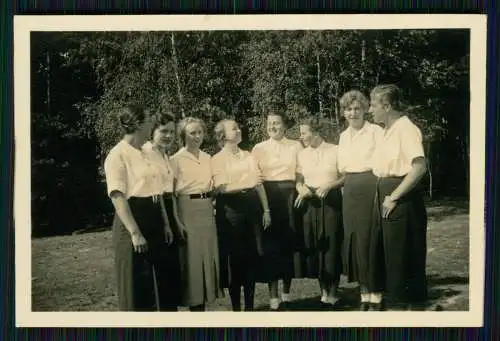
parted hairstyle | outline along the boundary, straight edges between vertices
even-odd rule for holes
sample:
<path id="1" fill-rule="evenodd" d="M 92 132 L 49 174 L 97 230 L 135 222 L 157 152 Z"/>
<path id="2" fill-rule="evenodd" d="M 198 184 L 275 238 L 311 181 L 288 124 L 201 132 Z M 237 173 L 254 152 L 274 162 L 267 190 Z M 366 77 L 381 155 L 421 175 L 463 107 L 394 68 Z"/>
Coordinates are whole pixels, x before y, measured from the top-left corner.
<path id="1" fill-rule="evenodd" d="M 362 109 L 365 114 L 368 110 L 369 106 L 369 101 L 367 98 L 361 91 L 357 90 L 351 90 L 342 95 L 342 96 L 339 101 L 340 106 L 342 114 L 350 105 L 352 105 L 354 102 L 358 102 Z"/>
<path id="2" fill-rule="evenodd" d="M 159 112 L 154 116 L 153 125 L 151 132 L 151 139 L 154 135 L 155 130 L 162 126 L 166 125 L 171 122 L 176 123 L 175 116 L 171 111 L 161 111 L 163 112 Z"/>
<path id="3" fill-rule="evenodd" d="M 188 124 L 195 123 L 199 123 L 205 135 L 206 133 L 206 127 L 205 123 L 201 119 L 189 116 L 181 120 L 178 124 L 177 131 L 180 141 L 183 146 L 185 145 L 185 140 L 186 134 L 185 130 Z"/>
<path id="4" fill-rule="evenodd" d="M 390 104 L 393 109 L 398 111 L 402 110 L 401 91 L 397 85 L 393 84 L 382 84 L 374 87 L 371 92 L 369 96 L 378 96 L 381 102 L 385 104 Z"/>
<path id="5" fill-rule="evenodd" d="M 282 122 L 285 127 L 285 129 L 289 129 L 293 124 L 286 114 L 280 110 L 275 109 L 271 109 L 273 110 L 268 111 L 266 116 L 268 117 L 271 116 L 277 116 L 281 117 Z"/>
<path id="6" fill-rule="evenodd" d="M 306 125 L 310 127 L 311 132 L 316 133 L 321 133 L 322 131 L 323 125 L 320 121 L 319 117 L 316 115 L 310 115 L 303 117 L 300 121 L 300 125 Z"/>
<path id="7" fill-rule="evenodd" d="M 122 129 L 124 130 L 125 134 L 131 134 L 139 130 L 140 126 L 145 122 L 149 115 L 143 106 L 136 104 L 130 104 L 125 106 L 119 111 L 118 116 L 118 121 Z"/>

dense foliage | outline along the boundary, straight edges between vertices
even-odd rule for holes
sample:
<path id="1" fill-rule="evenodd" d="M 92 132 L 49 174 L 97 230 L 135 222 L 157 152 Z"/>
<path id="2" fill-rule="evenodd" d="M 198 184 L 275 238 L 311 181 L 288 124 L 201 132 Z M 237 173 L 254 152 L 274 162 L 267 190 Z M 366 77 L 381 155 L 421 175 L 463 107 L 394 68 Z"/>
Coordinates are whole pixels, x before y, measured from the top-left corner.
<path id="1" fill-rule="evenodd" d="M 250 148 L 265 137 L 263 117 L 269 109 L 284 110 L 293 122 L 306 113 L 319 114 L 328 124 L 327 139 L 335 142 L 345 125 L 337 103 L 344 92 L 356 88 L 367 94 L 375 84 L 390 82 L 397 83 L 405 92 L 407 111 L 423 131 L 432 179 L 425 179 L 428 195 L 464 195 L 468 194 L 469 118 L 469 32 L 465 30 L 380 30 L 358 31 L 337 30 L 332 31 L 236 31 L 172 32 L 97 32 L 33 33 L 31 43 L 32 69 L 32 176 L 33 226 L 38 232 L 57 233 L 82 228 L 87 224 L 103 224 L 109 222 L 111 207 L 106 197 L 101 168 L 103 158 L 121 135 L 114 116 L 120 105 L 133 101 L 144 104 L 155 113 L 170 108 L 180 117 L 191 115 L 202 117 L 211 130 L 218 120 L 227 116 L 235 117 L 244 128 L 244 148 Z M 203 148 L 212 153 L 216 151 L 214 140 L 210 133 Z M 297 126 L 288 131 L 291 137 L 297 137 Z"/>

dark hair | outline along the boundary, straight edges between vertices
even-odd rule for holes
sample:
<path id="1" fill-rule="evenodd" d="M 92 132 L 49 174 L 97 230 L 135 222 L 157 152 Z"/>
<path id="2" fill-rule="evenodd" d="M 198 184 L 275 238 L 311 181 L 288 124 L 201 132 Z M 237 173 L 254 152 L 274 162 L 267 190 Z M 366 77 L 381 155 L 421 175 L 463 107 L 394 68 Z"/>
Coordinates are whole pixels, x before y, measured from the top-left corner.
<path id="1" fill-rule="evenodd" d="M 381 84 L 373 88 L 369 96 L 379 96 L 381 103 L 390 104 L 393 109 L 399 111 L 402 109 L 401 94 L 401 90 L 397 85 L 393 84 Z"/>
<path id="2" fill-rule="evenodd" d="M 176 120 L 175 122 L 175 117 L 172 112 L 167 111 L 169 112 L 158 113 L 154 116 L 153 125 L 151 132 L 151 137 L 153 137 L 155 131 L 161 126 L 167 125 L 168 123 L 173 122 L 175 126 Z"/>
<path id="3" fill-rule="evenodd" d="M 367 112 L 369 107 L 369 102 L 367 98 L 361 91 L 357 90 L 351 90 L 342 95 L 344 96 L 340 98 L 339 102 L 342 114 L 350 105 L 351 105 L 355 102 L 358 102 L 362 108 L 364 112 Z"/>
<path id="4" fill-rule="evenodd" d="M 318 116 L 316 115 L 310 115 L 303 117 L 300 121 L 299 125 L 305 125 L 309 126 L 312 132 L 315 133 L 321 133 L 322 125 Z"/>
<path id="5" fill-rule="evenodd" d="M 148 115 L 143 106 L 136 104 L 129 104 L 120 110 L 118 114 L 118 120 L 120 125 L 126 134 L 131 134 L 139 130 L 139 128 L 145 121 Z"/>
<path id="6" fill-rule="evenodd" d="M 268 111 L 267 116 L 267 117 L 272 116 L 279 116 L 281 119 L 285 128 L 285 129 L 289 129 L 291 125 L 291 122 L 285 113 L 279 110 L 275 109 Z"/>
<path id="7" fill-rule="evenodd" d="M 177 131 L 180 141 L 182 145 L 185 145 L 185 129 L 188 124 L 193 123 L 199 123 L 201 126 L 204 133 L 206 133 L 206 128 L 205 123 L 201 119 L 193 117 L 190 116 L 183 119 L 178 123 Z"/>

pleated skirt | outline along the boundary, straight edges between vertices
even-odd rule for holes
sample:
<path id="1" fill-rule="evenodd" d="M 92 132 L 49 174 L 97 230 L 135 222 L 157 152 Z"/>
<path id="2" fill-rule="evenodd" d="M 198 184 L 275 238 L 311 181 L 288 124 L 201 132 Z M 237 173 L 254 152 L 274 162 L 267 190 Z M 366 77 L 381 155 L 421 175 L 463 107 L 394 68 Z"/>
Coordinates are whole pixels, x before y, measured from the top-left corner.
<path id="1" fill-rule="evenodd" d="M 381 247 L 381 238 L 377 238 L 376 234 L 378 230 L 374 229 L 373 218 L 373 212 L 377 183 L 377 177 L 371 172 L 353 173 L 346 174 L 343 192 L 343 219 L 344 235 L 343 254 L 344 272 L 349 282 L 359 282 L 359 284 L 367 288 L 369 292 L 378 290 L 376 283 L 380 283 L 380 278 L 372 278 L 377 273 L 371 273 L 369 267 L 371 257 L 378 257 L 377 252 Z"/>
<path id="2" fill-rule="evenodd" d="M 385 296 L 388 304 L 422 303 L 427 299 L 426 265 L 427 245 L 426 241 L 427 225 L 427 214 L 422 195 L 418 189 L 414 189 L 399 200 L 396 207 L 386 220 L 381 218 L 382 206 L 384 198 L 392 193 L 402 181 L 402 177 L 378 178 L 377 195 L 377 204 L 374 210 L 374 221 L 381 234 L 383 245 L 383 261 L 373 265 L 377 272 L 385 273 Z"/>
<path id="3" fill-rule="evenodd" d="M 259 277 L 259 260 L 263 253 L 262 248 L 262 213 L 261 204 L 257 192 L 253 189 L 231 194 L 223 194 L 216 197 L 216 219 L 218 238 L 220 269 L 220 283 L 222 288 L 228 288 L 231 283 L 240 284 L 255 282 Z"/>
<path id="4" fill-rule="evenodd" d="M 300 277 L 309 278 L 318 278 L 325 282 L 334 282 L 339 280 L 342 272 L 342 244 L 343 240 L 342 205 L 341 193 L 339 189 L 332 189 L 323 200 L 315 196 L 306 199 L 301 209 L 303 221 L 303 245 L 300 254 Z"/>
<path id="5" fill-rule="evenodd" d="M 262 237 L 263 255 L 261 260 L 260 281 L 265 282 L 275 281 L 280 279 L 297 277 L 296 272 L 297 267 L 294 261 L 300 246 L 300 240 L 298 237 L 300 228 L 296 225 L 300 218 L 293 206 L 296 195 L 295 181 L 265 181 L 263 184 L 265 189 L 271 214 L 271 226 L 262 232 Z"/>
<path id="6" fill-rule="evenodd" d="M 119 311 L 175 311 L 180 303 L 181 296 L 180 285 L 180 271 L 177 242 L 170 245 L 165 244 L 164 222 L 159 201 L 155 201 L 151 198 L 130 198 L 128 202 L 134 217 L 141 232 L 144 236 L 148 244 L 148 252 L 144 254 L 134 252 L 130 235 L 116 214 L 113 225 L 113 244 L 115 255 L 115 268 L 117 283 L 118 307 Z M 172 200 L 166 202 L 167 212 L 172 217 Z"/>
<path id="7" fill-rule="evenodd" d="M 181 263 L 183 299 L 182 298 L 183 306 L 195 306 L 212 302 L 223 294 L 220 290 L 220 275 L 217 233 L 211 198 L 201 199 L 192 199 L 187 195 L 180 195 L 177 198 L 179 216 L 187 231 L 188 236 L 185 242 L 180 244 L 180 263 Z"/>

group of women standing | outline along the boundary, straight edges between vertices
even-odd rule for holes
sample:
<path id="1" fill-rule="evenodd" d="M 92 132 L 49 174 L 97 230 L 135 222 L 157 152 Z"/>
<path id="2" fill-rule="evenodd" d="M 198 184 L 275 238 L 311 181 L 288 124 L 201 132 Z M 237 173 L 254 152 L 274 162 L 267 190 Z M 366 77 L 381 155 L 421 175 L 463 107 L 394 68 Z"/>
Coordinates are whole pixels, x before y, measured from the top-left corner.
<path id="1" fill-rule="evenodd" d="M 206 130 L 203 121 L 188 116 L 176 125 L 174 119 L 167 114 L 155 119 L 140 107 L 131 106 L 122 110 L 118 118 L 126 136 L 110 151 L 104 163 L 108 192 L 115 208 L 114 238 L 119 304 L 119 310 L 146 311 L 151 310 L 174 311 L 180 306 L 188 306 L 191 311 L 204 311 L 206 304 L 223 295 L 224 289 L 228 289 L 233 311 L 241 311 L 241 287 L 244 294 L 244 311 L 254 310 L 255 282 L 268 283 L 270 310 L 276 310 L 291 299 L 290 292 L 293 278 L 318 278 L 322 304 L 335 306 L 339 300 L 337 290 L 341 274 L 360 285 L 360 310 L 407 309 L 409 304 L 426 302 L 426 211 L 416 186 L 426 171 L 420 130 L 401 112 L 398 86 L 381 84 L 372 90 L 369 102 L 361 92 L 354 90 L 344 94 L 340 101 L 342 112 L 350 126 L 341 134 L 338 146 L 324 141 L 320 121 L 311 115 L 300 122 L 300 142 L 285 137 L 287 119 L 278 112 L 269 112 L 267 119 L 268 139 L 256 145 L 251 152 L 240 149 L 241 131 L 235 120 L 226 119 L 217 124 L 214 133 L 221 150 L 212 157 L 200 149 Z M 177 135 L 184 146 L 170 158 L 165 151 Z M 377 125 L 370 123 L 364 118 L 369 111 Z M 278 281 L 283 279 L 283 292 L 279 296 Z"/>

